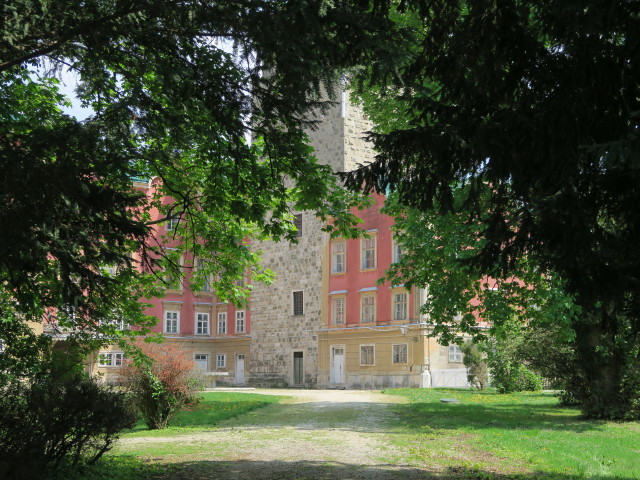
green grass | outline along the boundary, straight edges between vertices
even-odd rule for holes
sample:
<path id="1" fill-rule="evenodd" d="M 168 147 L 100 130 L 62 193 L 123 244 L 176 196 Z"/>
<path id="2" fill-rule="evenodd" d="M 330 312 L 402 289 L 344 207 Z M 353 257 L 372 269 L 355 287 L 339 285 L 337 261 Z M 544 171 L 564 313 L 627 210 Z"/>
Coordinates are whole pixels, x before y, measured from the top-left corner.
<path id="1" fill-rule="evenodd" d="M 396 442 L 405 447 L 410 461 L 416 464 L 439 464 L 453 472 L 466 472 L 461 478 L 505 478 L 497 475 L 506 475 L 510 478 L 531 478 L 531 473 L 536 471 L 536 476 L 552 478 L 607 479 L 640 479 L 640 424 L 581 420 L 577 409 L 557 407 L 557 400 L 552 394 L 544 393 L 503 394 L 456 389 L 403 389 L 384 392 L 407 397 L 410 403 L 394 406 L 401 420 L 397 430 Z M 443 398 L 457 399 L 460 403 L 442 403 Z M 469 472 L 482 472 L 483 475 L 466 477 Z"/>
<path id="2" fill-rule="evenodd" d="M 172 478 L 172 469 L 177 471 L 181 468 L 166 462 L 160 464 L 149 462 L 149 458 L 164 457 L 168 459 L 191 454 L 198 454 L 205 450 L 211 454 L 219 450 L 223 451 L 226 446 L 210 443 L 182 443 L 177 439 L 171 441 L 151 444 L 132 449 L 124 449 L 117 446 L 95 465 L 76 467 L 63 467 L 49 476 L 45 480 L 83 480 L 89 478 L 93 480 L 151 480 L 159 477 Z M 196 433 L 200 431 L 210 431 L 212 427 L 221 422 L 272 404 L 279 403 L 284 397 L 280 396 L 230 392 L 207 392 L 202 394 L 202 400 L 196 405 L 182 412 L 175 417 L 168 428 L 163 430 L 149 430 L 143 422 L 139 422 L 133 429 L 122 434 L 120 438 L 145 437 L 178 437 L 183 434 Z"/>
<path id="3" fill-rule="evenodd" d="M 179 413 L 170 423 L 168 429 L 158 430 L 149 430 L 144 421 L 139 421 L 133 429 L 126 432 L 125 436 L 163 436 L 177 435 L 184 433 L 187 428 L 196 430 L 213 426 L 223 421 L 281 401 L 283 397 L 279 396 L 232 392 L 204 392 L 199 403 Z"/>

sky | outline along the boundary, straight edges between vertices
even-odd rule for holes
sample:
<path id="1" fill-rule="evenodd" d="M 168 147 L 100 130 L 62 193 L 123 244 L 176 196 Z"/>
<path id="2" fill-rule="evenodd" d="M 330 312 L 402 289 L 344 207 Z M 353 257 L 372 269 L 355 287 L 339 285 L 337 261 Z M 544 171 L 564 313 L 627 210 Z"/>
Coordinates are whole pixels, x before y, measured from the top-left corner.
<path id="1" fill-rule="evenodd" d="M 63 107 L 62 110 L 67 114 L 75 117 L 79 120 L 84 120 L 93 113 L 91 109 L 81 107 L 80 103 L 75 94 L 75 88 L 77 84 L 77 75 L 72 71 L 63 71 L 61 74 L 61 83 L 59 86 L 61 92 L 70 99 L 72 103 L 72 107 Z"/>

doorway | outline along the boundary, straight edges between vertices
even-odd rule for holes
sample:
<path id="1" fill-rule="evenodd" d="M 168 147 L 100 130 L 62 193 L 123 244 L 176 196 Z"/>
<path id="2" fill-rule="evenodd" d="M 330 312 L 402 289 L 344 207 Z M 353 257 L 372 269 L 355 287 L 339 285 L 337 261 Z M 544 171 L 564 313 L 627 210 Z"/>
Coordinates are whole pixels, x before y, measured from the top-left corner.
<path id="1" fill-rule="evenodd" d="M 331 384 L 344 384 L 344 347 L 332 347 L 331 362 Z"/>
<path id="2" fill-rule="evenodd" d="M 304 377 L 303 356 L 303 352 L 293 352 L 293 385 L 302 385 L 304 382 Z"/>
<path id="3" fill-rule="evenodd" d="M 235 383 L 238 385 L 244 385 L 245 381 L 245 354 L 236 354 L 235 371 Z"/>

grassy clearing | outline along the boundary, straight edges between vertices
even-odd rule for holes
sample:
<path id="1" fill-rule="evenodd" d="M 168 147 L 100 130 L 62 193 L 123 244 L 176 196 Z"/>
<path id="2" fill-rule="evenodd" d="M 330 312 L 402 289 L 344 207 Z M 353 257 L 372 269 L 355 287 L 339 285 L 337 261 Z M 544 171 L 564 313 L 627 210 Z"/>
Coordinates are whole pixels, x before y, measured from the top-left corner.
<path id="1" fill-rule="evenodd" d="M 172 457 L 199 453 L 205 450 L 210 453 L 219 450 L 224 451 L 225 447 L 220 445 L 200 442 L 194 443 L 181 443 L 178 438 L 170 442 L 151 444 L 136 449 L 117 447 L 95 465 L 78 468 L 62 468 L 46 480 L 83 480 L 89 478 L 93 480 L 151 480 L 161 475 L 170 477 L 172 469 L 178 468 L 166 463 L 158 464 L 147 462 L 150 457 Z M 205 392 L 198 404 L 178 414 L 166 430 L 149 430 L 141 420 L 133 429 L 123 434 L 120 438 L 157 437 L 178 437 L 182 435 L 208 431 L 218 423 L 253 411 L 272 404 L 278 403 L 285 397 L 233 392 Z"/>
<path id="2" fill-rule="evenodd" d="M 184 434 L 187 429 L 196 431 L 209 428 L 221 422 L 272 404 L 278 403 L 284 398 L 279 396 L 232 392 L 204 392 L 202 396 L 202 400 L 196 405 L 178 414 L 171 422 L 167 429 L 159 430 L 149 430 L 142 420 L 131 430 L 125 433 L 124 437 L 146 437 L 179 435 Z"/>
<path id="3" fill-rule="evenodd" d="M 558 407 L 556 397 L 547 393 L 502 394 L 456 389 L 403 389 L 384 392 L 407 397 L 411 403 L 394 406 L 402 422 L 397 428 L 396 442 L 409 453 L 407 460 L 416 465 L 440 465 L 452 473 L 461 472 L 460 478 L 529 478 L 534 471 L 537 478 L 613 479 L 640 479 L 640 424 L 585 421 L 580 419 L 578 410 Z M 455 399 L 460 403 L 443 403 L 442 398 Z"/>

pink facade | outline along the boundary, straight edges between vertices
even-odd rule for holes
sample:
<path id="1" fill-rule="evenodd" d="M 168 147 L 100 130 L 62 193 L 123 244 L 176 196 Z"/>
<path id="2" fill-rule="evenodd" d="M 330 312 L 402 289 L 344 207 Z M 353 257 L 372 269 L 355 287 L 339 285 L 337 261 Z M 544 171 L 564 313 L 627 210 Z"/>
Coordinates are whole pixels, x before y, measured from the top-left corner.
<path id="1" fill-rule="evenodd" d="M 383 196 L 378 195 L 374 198 L 376 203 L 358 214 L 363 220 L 362 229 L 368 232 L 370 239 L 332 239 L 329 248 L 330 263 L 329 268 L 328 302 L 329 322 L 330 327 L 386 325 L 392 323 L 409 323 L 411 319 L 415 318 L 413 294 L 405 289 L 401 285 L 393 286 L 388 282 L 377 284 L 380 278 L 401 253 L 393 240 L 391 228 L 394 223 L 392 218 L 379 212 L 385 200 Z M 340 312 L 344 306 L 344 317 Z"/>
<path id="2" fill-rule="evenodd" d="M 192 291 L 190 284 L 191 273 L 194 269 L 194 259 L 190 256 L 184 256 L 181 261 L 184 277 L 174 288 L 166 288 L 164 297 L 147 299 L 146 302 L 152 305 L 144 312 L 159 319 L 152 332 L 162 333 L 167 337 L 186 337 L 199 339 L 214 338 L 219 339 L 248 335 L 250 331 L 250 314 L 248 308 L 237 308 L 230 304 L 220 301 L 213 292 L 213 288 L 204 289 L 210 291 Z M 155 235 L 159 242 L 164 235 L 170 236 L 170 225 L 168 221 L 155 225 Z M 169 248 L 177 246 L 181 239 L 177 238 L 164 242 L 164 247 Z M 142 189 L 150 196 L 155 185 L 160 179 L 153 179 L 149 188 Z M 152 220 L 160 219 L 160 214 L 157 209 L 152 209 L 151 214 Z M 172 200 L 167 197 L 163 202 L 169 204 Z"/>

